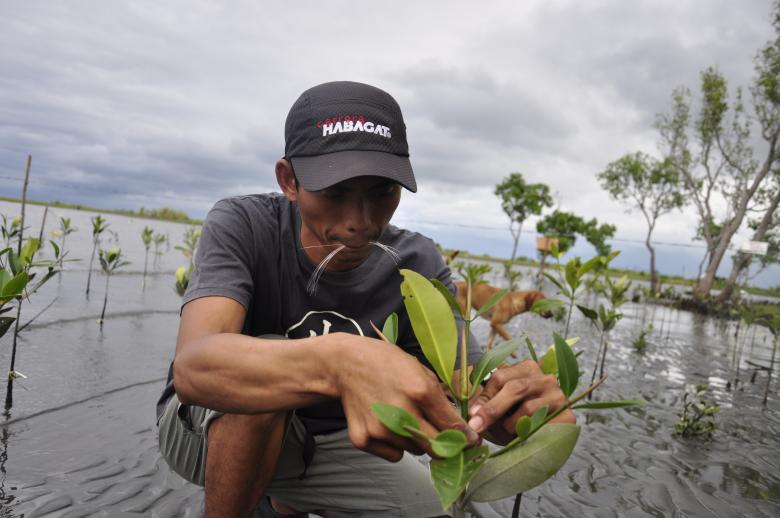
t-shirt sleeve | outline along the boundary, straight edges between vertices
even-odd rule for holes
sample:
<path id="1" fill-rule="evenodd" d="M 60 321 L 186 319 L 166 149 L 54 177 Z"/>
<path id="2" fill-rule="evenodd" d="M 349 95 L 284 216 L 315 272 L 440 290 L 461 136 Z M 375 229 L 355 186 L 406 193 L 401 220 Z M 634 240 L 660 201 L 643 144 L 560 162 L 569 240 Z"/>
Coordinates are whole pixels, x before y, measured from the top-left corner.
<path id="1" fill-rule="evenodd" d="M 203 226 L 195 257 L 195 268 L 191 275 L 188 287 L 182 301 L 182 306 L 195 299 L 207 296 L 222 296 L 232 298 L 248 309 L 252 300 L 254 283 L 252 273 L 255 241 L 252 235 L 252 227 L 246 214 L 237 203 L 226 199 L 218 201 L 208 214 Z"/>

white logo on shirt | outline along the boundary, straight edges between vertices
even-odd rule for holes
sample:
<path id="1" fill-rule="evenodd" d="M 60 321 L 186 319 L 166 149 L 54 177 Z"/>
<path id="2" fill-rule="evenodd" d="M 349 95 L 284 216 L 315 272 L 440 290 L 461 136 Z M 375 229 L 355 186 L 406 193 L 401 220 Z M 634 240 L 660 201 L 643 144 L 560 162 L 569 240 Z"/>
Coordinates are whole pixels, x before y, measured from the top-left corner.
<path id="1" fill-rule="evenodd" d="M 285 336 L 289 338 L 299 338 L 328 335 L 331 332 L 345 332 L 365 336 L 360 326 L 355 320 L 334 311 L 324 310 L 322 311 L 308 311 L 300 321 L 293 325 L 285 332 Z"/>

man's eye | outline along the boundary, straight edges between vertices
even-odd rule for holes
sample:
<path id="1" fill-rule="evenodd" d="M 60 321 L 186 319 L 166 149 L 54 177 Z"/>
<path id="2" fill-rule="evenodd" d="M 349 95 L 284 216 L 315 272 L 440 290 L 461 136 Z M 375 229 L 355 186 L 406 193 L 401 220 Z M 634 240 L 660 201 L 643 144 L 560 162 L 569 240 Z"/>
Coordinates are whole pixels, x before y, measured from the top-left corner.
<path id="1" fill-rule="evenodd" d="M 394 185 L 390 185 L 385 188 L 379 189 L 374 192 L 375 197 L 382 197 L 391 196 L 395 194 L 396 190 L 396 186 Z"/>

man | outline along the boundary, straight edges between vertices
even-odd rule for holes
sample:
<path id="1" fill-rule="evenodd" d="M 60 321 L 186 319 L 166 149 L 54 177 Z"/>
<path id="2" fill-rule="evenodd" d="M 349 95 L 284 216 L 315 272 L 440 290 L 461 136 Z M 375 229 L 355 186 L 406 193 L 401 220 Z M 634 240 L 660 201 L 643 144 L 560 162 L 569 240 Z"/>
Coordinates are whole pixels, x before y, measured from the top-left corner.
<path id="1" fill-rule="evenodd" d="M 472 445 L 480 441 L 479 432 L 501 443 L 511 438 L 515 420 L 546 404 L 555 409 L 564 399 L 553 377 L 544 377 L 533 362 L 496 372 L 473 405 L 468 425 L 458 416 L 424 358 L 414 336 L 400 296 L 398 268 L 410 268 L 429 278 L 437 277 L 454 292 L 450 274 L 429 239 L 388 225 L 399 203 L 401 187 L 416 192 L 401 111 L 394 99 L 382 90 L 355 82 L 332 82 L 306 90 L 290 109 L 285 128 L 285 157 L 276 163 L 275 173 L 282 194 L 238 196 L 217 202 L 205 221 L 190 286 L 184 296 L 175 357 L 158 410 L 160 449 L 173 470 L 193 482 L 205 485 L 205 508 L 207 517 L 246 517 L 261 500 L 267 515 L 286 516 L 296 512 L 325 511 L 331 516 L 437 516 L 443 514 L 426 469 L 409 454 L 432 453 L 427 443 L 397 436 L 378 422 L 369 409 L 372 403 L 383 402 L 405 408 L 415 415 L 428 436 L 449 427 L 464 430 Z M 381 325 L 392 311 L 400 315 L 398 347 L 376 339 L 370 323 Z M 475 347 L 468 356 L 472 362 L 478 352 Z M 560 419 L 573 421 L 571 412 Z"/>

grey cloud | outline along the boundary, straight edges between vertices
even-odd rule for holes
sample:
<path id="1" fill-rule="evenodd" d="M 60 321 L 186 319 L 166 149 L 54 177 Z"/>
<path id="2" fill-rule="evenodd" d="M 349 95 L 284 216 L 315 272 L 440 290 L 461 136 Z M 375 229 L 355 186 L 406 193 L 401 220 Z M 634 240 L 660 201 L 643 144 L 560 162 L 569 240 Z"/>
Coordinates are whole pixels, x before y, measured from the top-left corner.
<path id="1" fill-rule="evenodd" d="M 552 109 L 530 91 L 526 85 L 513 81 L 502 81 L 489 71 L 475 63 L 465 66 L 445 66 L 436 61 L 423 61 L 402 71 L 395 80 L 408 86 L 408 98 L 405 108 L 406 112 L 413 112 L 415 118 L 423 118 L 432 122 L 436 133 L 444 137 L 462 139 L 477 145 L 485 143 L 534 148 L 551 146 L 551 141 L 564 139 L 571 135 L 575 130 L 562 114 Z"/>

